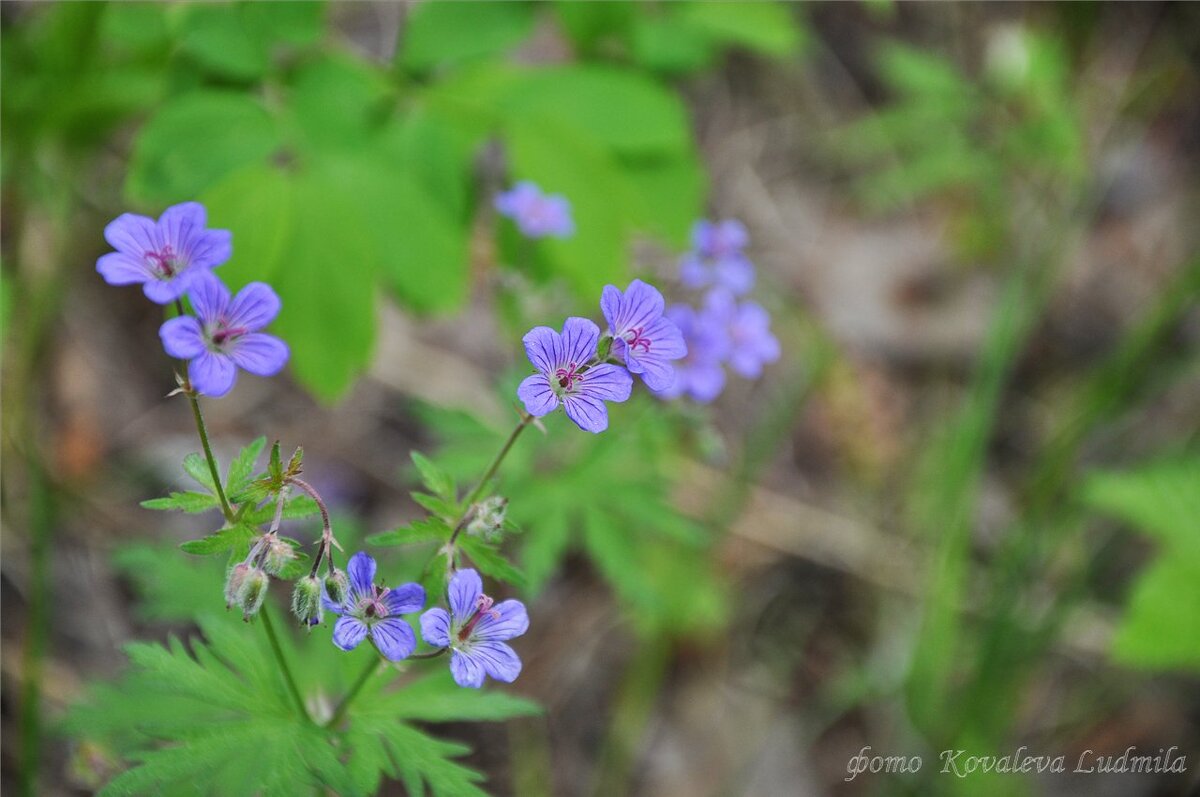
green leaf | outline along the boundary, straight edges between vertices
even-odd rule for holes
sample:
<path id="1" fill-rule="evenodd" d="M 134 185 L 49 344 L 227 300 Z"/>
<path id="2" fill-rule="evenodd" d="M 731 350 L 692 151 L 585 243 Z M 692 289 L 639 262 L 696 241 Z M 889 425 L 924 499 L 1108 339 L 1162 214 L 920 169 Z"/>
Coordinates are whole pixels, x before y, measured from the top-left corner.
<path id="1" fill-rule="evenodd" d="M 301 46 L 316 43 L 324 32 L 325 23 L 326 3 L 315 0 L 272 0 L 272 2 L 248 2 L 241 5 L 242 16 L 248 28 L 264 39 L 296 46 Z"/>
<path id="2" fill-rule="evenodd" d="M 232 527 L 222 529 L 201 539 L 184 542 L 179 546 L 184 552 L 195 555 L 206 555 L 228 551 L 238 545 L 248 542 L 260 533 L 252 526 L 243 523 Z"/>
<path id="3" fill-rule="evenodd" d="M 274 282 L 275 275 L 282 267 L 284 253 L 291 235 L 293 221 L 291 179 L 280 170 L 264 163 L 252 163 L 229 174 L 202 194 L 199 199 L 209 209 L 209 226 L 230 230 L 236 243 L 231 259 L 221 266 L 219 274 L 233 292 L 253 281 Z"/>
<path id="4" fill-rule="evenodd" d="M 458 538 L 457 543 L 471 559 L 482 573 L 496 579 L 523 588 L 527 585 L 527 581 L 523 573 L 506 559 L 495 546 L 475 537 L 464 534 Z"/>
<path id="5" fill-rule="evenodd" d="M 352 199 L 352 186 L 344 186 L 324 172 L 298 175 L 293 182 L 293 230 L 281 260 L 288 265 L 274 276 L 275 284 L 284 302 L 273 331 L 289 343 L 291 351 L 290 365 L 298 380 L 322 401 L 331 402 L 343 394 L 369 361 L 376 334 L 375 290 L 376 264 L 368 230 Z"/>
<path id="6" fill-rule="evenodd" d="M 285 504 L 282 515 L 282 519 L 301 519 L 317 516 L 321 512 L 315 501 L 307 495 L 301 495 L 290 499 Z M 247 511 L 243 517 L 244 522 L 253 525 L 267 523 L 273 519 L 275 510 L 275 501 L 273 500 L 262 507 Z"/>
<path id="7" fill-rule="evenodd" d="M 453 680 L 447 667 L 410 683 L 405 688 L 370 699 L 368 712 L 381 716 L 423 722 L 457 722 L 500 721 L 523 716 L 534 716 L 542 713 L 542 708 L 534 701 L 499 691 L 462 689 Z"/>
<path id="8" fill-rule="evenodd" d="M 390 546 L 432 542 L 444 542 L 448 540 L 452 530 L 444 521 L 436 517 L 429 517 L 392 530 L 378 533 L 367 537 L 365 541 L 371 544 L 381 546 Z"/>
<path id="9" fill-rule="evenodd" d="M 223 76 L 243 80 L 258 78 L 266 72 L 269 64 L 269 50 L 266 43 L 245 26 L 239 7 L 212 3 L 189 5 L 181 26 L 180 49 L 210 71 Z"/>
<path id="10" fill-rule="evenodd" d="M 231 461 L 227 472 L 226 487 L 227 495 L 236 495 L 247 487 L 250 480 L 254 474 L 256 462 L 266 444 L 266 438 L 261 436 L 242 449 Z"/>
<path id="11" fill-rule="evenodd" d="M 624 155 L 677 155 L 688 150 L 691 140 L 688 118 L 682 100 L 675 94 L 636 71 L 588 65 L 542 69 L 530 72 L 514 84 L 502 105 L 509 117 L 548 121 L 578 129 L 607 148 Z"/>
<path id="12" fill-rule="evenodd" d="M 215 486 L 207 460 L 200 453 L 192 452 L 185 456 L 182 465 L 186 473 L 194 480 L 212 492 L 215 492 Z"/>
<path id="13" fill-rule="evenodd" d="M 533 6 L 519 2 L 456 2 L 452 3 L 424 3 L 413 8 L 407 21 L 397 55 L 398 62 L 411 71 L 422 72 L 498 55 L 512 48 L 532 31 L 534 17 Z"/>
<path id="14" fill-rule="evenodd" d="M 213 494 L 188 491 L 183 492 L 173 492 L 167 497 L 146 500 L 141 502 L 142 507 L 154 510 L 176 510 L 194 514 L 208 511 L 218 506 L 218 499 Z"/>
<path id="15" fill-rule="evenodd" d="M 386 80 L 379 70 L 360 60 L 346 56 L 330 56 L 304 65 L 293 79 L 289 106 L 298 128 L 309 148 L 341 150 L 363 145 L 378 122 L 391 90 Z"/>
<path id="16" fill-rule="evenodd" d="M 639 14 L 630 30 L 630 48 L 637 63 L 651 70 L 672 74 L 684 74 L 701 70 L 710 64 L 715 54 L 715 48 L 710 37 L 700 30 L 681 24 L 672 17 L 657 17 Z"/>
<path id="17" fill-rule="evenodd" d="M 199 89 L 165 104 L 143 127 L 135 140 L 125 191 L 136 201 L 153 205 L 166 204 L 196 195 L 242 166 L 262 161 L 277 148 L 278 140 L 274 122 L 257 100 L 246 94 Z"/>
<path id="18" fill-rule="evenodd" d="M 723 44 L 738 45 L 771 57 L 784 58 L 796 53 L 801 43 L 800 30 L 791 10 L 792 4 L 743 0 L 736 3 L 706 2 L 691 2 L 680 6 L 676 18 L 680 24 L 705 34 L 712 40 Z"/>
<path id="19" fill-rule="evenodd" d="M 564 29 L 578 50 L 589 55 L 597 51 L 601 43 L 619 37 L 646 15 L 638 14 L 637 3 L 614 0 L 603 2 L 576 2 L 569 0 L 558 0 L 554 5 L 555 11 Z"/>
<path id="20" fill-rule="evenodd" d="M 440 498 L 419 492 L 413 492 L 409 494 L 417 504 L 434 515 L 445 520 L 451 520 L 457 517 L 460 510 L 457 502 Z"/>
<path id="21" fill-rule="evenodd" d="M 453 477 L 425 456 L 414 450 L 410 456 L 420 475 L 422 483 L 435 495 L 444 499 L 451 501 L 457 500 L 456 486 Z"/>

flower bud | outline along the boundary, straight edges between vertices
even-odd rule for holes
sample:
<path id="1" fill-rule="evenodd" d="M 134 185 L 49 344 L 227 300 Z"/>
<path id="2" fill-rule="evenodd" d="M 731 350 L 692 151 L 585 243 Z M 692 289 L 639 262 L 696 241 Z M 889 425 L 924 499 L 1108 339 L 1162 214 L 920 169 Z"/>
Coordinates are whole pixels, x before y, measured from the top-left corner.
<path id="1" fill-rule="evenodd" d="M 263 560 L 263 567 L 269 574 L 279 575 L 282 571 L 296 556 L 293 546 L 273 534 L 267 545 Z"/>
<path id="2" fill-rule="evenodd" d="M 254 568 L 246 574 L 239 587 L 236 601 L 243 611 L 244 619 L 248 620 L 259 611 L 265 598 L 269 584 L 269 579 L 267 575 L 262 569 Z"/>
<path id="3" fill-rule="evenodd" d="M 226 601 L 227 608 L 238 602 L 238 594 L 245 579 L 252 569 L 244 561 L 230 568 L 227 578 L 224 592 Z"/>
<path id="4" fill-rule="evenodd" d="M 295 585 L 292 603 L 292 611 L 302 624 L 309 626 L 320 624 L 322 617 L 321 592 L 321 582 L 314 576 L 310 575 L 298 580 Z"/>
<path id="5" fill-rule="evenodd" d="M 476 509 L 472 519 L 466 527 L 467 534 L 481 537 L 489 541 L 497 539 L 500 535 L 503 528 L 506 515 L 507 499 L 501 496 L 492 496 L 476 504 Z"/>
<path id="6" fill-rule="evenodd" d="M 610 355 L 613 343 L 613 338 L 611 334 L 606 333 L 598 340 L 595 357 L 597 362 L 605 362 Z"/>
<path id="7" fill-rule="evenodd" d="M 348 578 L 345 572 L 336 568 L 332 568 L 325 580 L 325 590 L 330 600 L 334 603 L 340 605 L 344 603 L 349 590 L 349 585 Z"/>

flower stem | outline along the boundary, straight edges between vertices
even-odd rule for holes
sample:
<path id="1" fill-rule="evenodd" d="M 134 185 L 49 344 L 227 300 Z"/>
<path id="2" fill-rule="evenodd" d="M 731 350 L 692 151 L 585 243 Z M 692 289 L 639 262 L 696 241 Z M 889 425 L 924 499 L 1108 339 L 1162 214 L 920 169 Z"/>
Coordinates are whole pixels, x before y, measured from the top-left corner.
<path id="1" fill-rule="evenodd" d="M 261 613 L 263 627 L 266 632 L 269 642 L 287 686 L 301 716 L 307 719 L 311 719 L 309 716 L 300 692 L 285 658 L 271 619 L 269 610 L 264 609 Z"/>
<path id="2" fill-rule="evenodd" d="M 472 513 L 472 506 L 492 478 L 522 432 L 533 421 L 533 416 L 525 412 L 521 412 L 521 419 L 508 438 L 479 481 L 464 500 L 464 510 L 453 531 L 448 544 L 453 545 L 460 534 L 465 527 Z"/>
<path id="3" fill-rule="evenodd" d="M 357 679 L 335 710 L 329 721 L 324 725 L 328 730 L 336 727 L 344 717 L 350 704 L 362 689 L 373 674 L 375 674 L 381 665 L 382 660 L 373 658 Z"/>
<path id="4" fill-rule="evenodd" d="M 184 391 L 188 398 L 192 409 L 198 433 L 213 481 L 216 493 L 219 499 L 224 516 L 227 522 L 233 522 L 235 515 L 224 492 L 218 466 L 210 444 L 209 438 L 199 404 L 197 394 L 189 382 L 185 382 Z"/>

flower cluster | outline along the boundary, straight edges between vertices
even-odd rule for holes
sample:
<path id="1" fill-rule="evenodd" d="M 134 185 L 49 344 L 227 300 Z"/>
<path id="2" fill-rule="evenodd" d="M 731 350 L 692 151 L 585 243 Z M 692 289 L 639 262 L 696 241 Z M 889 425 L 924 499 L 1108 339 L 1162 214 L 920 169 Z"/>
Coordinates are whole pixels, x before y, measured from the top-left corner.
<path id="1" fill-rule="evenodd" d="M 687 349 L 682 332 L 664 313 L 664 301 L 660 291 L 640 280 L 634 280 L 624 292 L 611 285 L 604 287 L 600 307 L 609 329 L 602 337 L 598 325 L 585 318 L 571 317 L 566 320 L 561 333 L 544 326 L 534 327 L 523 339 L 528 358 L 538 372 L 524 379 L 518 388 L 518 395 L 530 416 L 546 416 L 561 404 L 568 417 L 582 429 L 594 433 L 604 431 L 609 423 L 605 401 L 622 402 L 629 398 L 632 388 L 632 374 L 640 376 L 650 390 L 668 389 L 677 378 L 672 362 L 686 355 Z"/>
<path id="2" fill-rule="evenodd" d="M 250 283 L 234 296 L 212 271 L 232 255 L 231 232 L 206 229 L 206 210 L 200 203 L 190 202 L 168 208 L 157 221 L 136 214 L 124 213 L 105 228 L 105 239 L 118 251 L 100 256 L 96 269 L 110 285 L 142 284 L 145 295 L 161 305 L 179 301 L 186 295 L 197 315 L 180 315 L 163 323 L 159 333 L 167 354 L 188 362 L 188 381 L 198 393 L 214 397 L 224 396 L 233 387 L 239 368 L 255 375 L 272 376 L 281 370 L 289 358 L 289 349 L 281 339 L 260 331 L 278 315 L 282 303 L 272 288 L 263 282 Z"/>
<path id="3" fill-rule="evenodd" d="M 666 309 L 665 315 L 681 332 L 687 348 L 686 358 L 675 366 L 675 379 L 669 386 L 651 389 L 661 398 L 672 399 L 686 394 L 701 402 L 713 401 L 725 388 L 725 365 L 741 376 L 752 379 L 761 375 L 763 366 L 778 359 L 780 355 L 779 342 L 771 332 L 769 314 L 760 304 L 739 298 L 753 286 L 755 279 L 754 267 L 742 251 L 749 239 L 741 222 L 728 220 L 715 223 L 701 220 L 693 228 L 693 249 L 681 260 L 680 279 L 686 288 L 707 289 L 698 307 L 680 304 Z"/>

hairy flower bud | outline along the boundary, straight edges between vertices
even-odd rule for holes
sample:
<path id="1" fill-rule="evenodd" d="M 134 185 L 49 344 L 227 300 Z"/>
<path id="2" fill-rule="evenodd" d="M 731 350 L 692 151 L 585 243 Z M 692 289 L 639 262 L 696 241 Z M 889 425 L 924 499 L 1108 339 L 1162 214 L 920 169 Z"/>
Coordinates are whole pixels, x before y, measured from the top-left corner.
<path id="1" fill-rule="evenodd" d="M 301 623 L 310 626 L 320 624 L 322 617 L 321 592 L 321 582 L 314 576 L 310 575 L 298 580 L 295 585 L 292 603 L 292 610 Z"/>
<path id="2" fill-rule="evenodd" d="M 263 560 L 263 567 L 269 574 L 279 575 L 282 571 L 296 556 L 293 547 L 284 540 L 273 535 L 267 545 Z"/>
<path id="3" fill-rule="evenodd" d="M 507 499 L 501 496 L 492 496 L 476 504 L 476 510 L 472 519 L 466 528 L 467 533 L 474 536 L 478 536 L 490 541 L 497 539 L 501 534 L 506 517 Z"/>
<path id="4" fill-rule="evenodd" d="M 248 620 L 258 612 L 265 598 L 269 584 L 269 578 L 263 570 L 258 568 L 253 568 L 247 572 L 239 587 L 236 602 L 243 611 L 244 619 Z"/>
<path id="5" fill-rule="evenodd" d="M 224 591 L 227 609 L 238 602 L 238 596 L 239 592 L 246 577 L 251 572 L 251 567 L 244 562 L 231 567 L 229 571 Z"/>
<path id="6" fill-rule="evenodd" d="M 333 567 L 324 582 L 325 590 L 331 602 L 339 605 L 344 603 L 349 589 L 349 583 L 348 578 L 345 572 Z"/>

